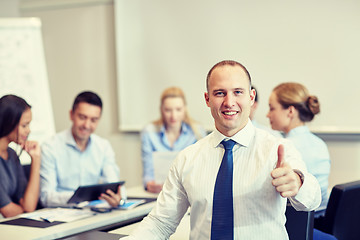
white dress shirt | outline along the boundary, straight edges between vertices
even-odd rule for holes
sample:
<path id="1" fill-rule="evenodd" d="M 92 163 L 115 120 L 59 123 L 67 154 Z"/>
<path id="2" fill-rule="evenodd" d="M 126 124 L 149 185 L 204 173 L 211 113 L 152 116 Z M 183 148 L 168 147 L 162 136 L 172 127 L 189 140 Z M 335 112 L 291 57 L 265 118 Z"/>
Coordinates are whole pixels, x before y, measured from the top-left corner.
<path id="1" fill-rule="evenodd" d="M 312 210 L 318 207 L 321 200 L 320 187 L 315 178 L 308 173 L 299 153 L 288 140 L 277 138 L 265 131 L 254 127 L 249 120 L 247 125 L 235 135 L 231 139 L 237 142 L 233 150 L 234 167 L 233 178 L 234 226 L 234 239 L 257 239 L 261 240 L 268 239 L 280 240 L 288 239 L 285 223 L 286 198 L 281 197 L 272 185 L 272 178 L 270 174 L 277 162 L 277 150 L 280 143 L 284 144 L 285 152 L 285 160 L 295 169 L 299 169 L 305 176 L 303 184 L 296 197 L 290 198 L 291 203 L 298 210 Z M 156 205 L 149 215 L 140 223 L 138 227 L 128 239 L 167 239 L 175 230 L 188 208 L 191 207 L 190 216 L 190 239 L 195 240 L 210 239 L 214 188 L 217 174 L 224 154 L 224 149 L 220 142 L 227 137 L 216 131 L 180 152 L 169 172 L 168 177 L 158 198 Z"/>

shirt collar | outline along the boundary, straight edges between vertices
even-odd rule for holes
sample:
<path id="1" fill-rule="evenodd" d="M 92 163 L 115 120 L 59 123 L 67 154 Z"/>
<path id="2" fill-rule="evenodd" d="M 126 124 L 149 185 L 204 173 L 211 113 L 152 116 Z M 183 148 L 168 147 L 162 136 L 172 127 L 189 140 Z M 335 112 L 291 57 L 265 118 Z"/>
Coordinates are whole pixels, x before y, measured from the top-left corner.
<path id="1" fill-rule="evenodd" d="M 214 136 L 212 144 L 213 147 L 218 147 L 221 142 L 225 139 L 230 139 L 234 140 L 237 144 L 247 147 L 248 147 L 255 134 L 255 129 L 251 121 L 249 119 L 248 122 L 243 129 L 242 129 L 234 135 L 230 137 L 227 137 L 221 133 L 216 129 L 213 131 Z"/>
<path id="2" fill-rule="evenodd" d="M 73 148 L 79 149 L 73 136 L 71 128 L 69 128 L 66 133 L 65 138 L 65 143 L 70 146 L 75 147 Z M 89 140 L 87 144 L 87 146 L 89 146 L 91 142 L 91 136 L 90 134 Z"/>
<path id="3" fill-rule="evenodd" d="M 285 134 L 286 137 L 289 137 L 303 133 L 307 133 L 311 131 L 309 129 L 308 127 L 304 125 L 305 126 L 300 126 L 295 128 L 291 130 L 290 130 L 288 134 Z"/>
<path id="4" fill-rule="evenodd" d="M 187 124 L 183 122 L 182 123 L 180 132 L 182 133 L 186 133 L 189 132 L 190 128 L 191 127 Z M 163 123 L 160 129 L 160 132 L 163 137 L 165 134 L 166 128 L 165 130 L 165 126 Z"/>

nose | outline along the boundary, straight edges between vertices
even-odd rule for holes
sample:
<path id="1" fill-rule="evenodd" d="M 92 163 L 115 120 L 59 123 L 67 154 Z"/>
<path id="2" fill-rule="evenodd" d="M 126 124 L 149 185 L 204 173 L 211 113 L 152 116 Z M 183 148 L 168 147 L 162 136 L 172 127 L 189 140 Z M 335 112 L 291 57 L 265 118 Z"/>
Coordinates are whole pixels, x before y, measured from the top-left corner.
<path id="1" fill-rule="evenodd" d="M 224 105 L 226 108 L 230 108 L 235 105 L 235 97 L 230 94 L 227 94 L 224 98 Z"/>
<path id="2" fill-rule="evenodd" d="M 178 118 L 178 114 L 177 110 L 172 110 L 170 114 L 170 117 L 172 121 L 176 120 Z"/>
<path id="3" fill-rule="evenodd" d="M 91 121 L 92 120 L 88 119 L 86 120 L 85 120 L 83 125 L 84 125 L 85 128 L 90 128 L 91 122 Z"/>
<path id="4" fill-rule="evenodd" d="M 266 117 L 270 119 L 270 112 L 269 110 L 266 116 Z"/>
<path id="5" fill-rule="evenodd" d="M 26 128 L 26 132 L 28 135 L 31 131 L 30 128 L 30 126 L 29 124 Z"/>
<path id="6" fill-rule="evenodd" d="M 171 111 L 170 116 L 172 119 L 173 119 L 175 115 L 175 111 Z"/>
<path id="7" fill-rule="evenodd" d="M 27 127 L 25 131 L 25 134 L 28 136 L 29 135 L 31 131 L 29 127 Z"/>

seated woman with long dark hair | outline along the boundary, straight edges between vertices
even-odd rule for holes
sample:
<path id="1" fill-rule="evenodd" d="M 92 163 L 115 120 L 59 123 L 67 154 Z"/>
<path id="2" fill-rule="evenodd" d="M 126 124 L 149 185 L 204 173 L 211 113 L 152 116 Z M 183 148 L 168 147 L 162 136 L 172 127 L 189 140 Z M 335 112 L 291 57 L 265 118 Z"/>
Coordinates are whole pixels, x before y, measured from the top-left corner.
<path id="1" fill-rule="evenodd" d="M 30 212 L 36 209 L 39 197 L 40 163 L 40 145 L 36 142 L 27 140 L 30 130 L 29 125 L 32 119 L 31 106 L 23 99 L 14 95 L 5 95 L 0 100 L 0 213 L 5 217 L 11 217 L 26 212 Z M 18 144 L 31 156 L 31 166 L 29 180 L 28 182 L 25 176 L 24 171 L 17 154 L 9 145 L 12 141 Z"/>

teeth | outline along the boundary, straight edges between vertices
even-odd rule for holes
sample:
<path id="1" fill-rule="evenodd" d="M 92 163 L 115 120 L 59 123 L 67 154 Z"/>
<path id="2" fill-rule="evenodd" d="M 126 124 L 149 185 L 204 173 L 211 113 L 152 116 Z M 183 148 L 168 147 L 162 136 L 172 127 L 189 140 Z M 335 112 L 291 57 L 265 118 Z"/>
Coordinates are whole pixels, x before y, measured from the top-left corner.
<path id="1" fill-rule="evenodd" d="M 224 112 L 225 115 L 235 115 L 236 114 L 235 110 L 234 112 Z"/>

